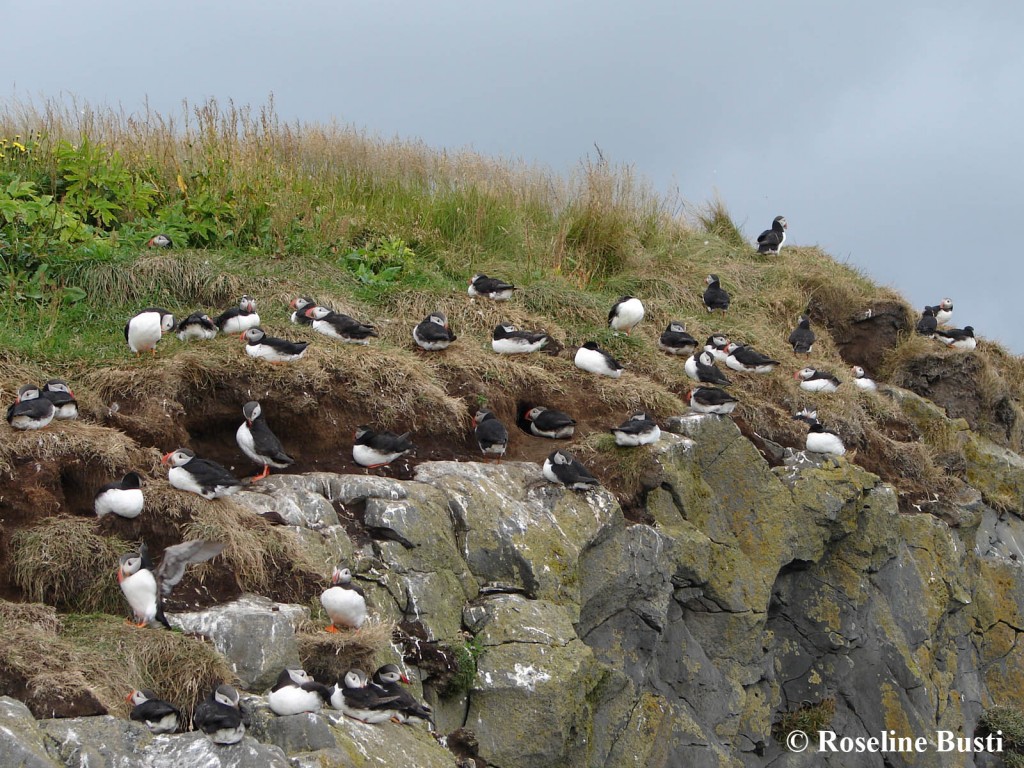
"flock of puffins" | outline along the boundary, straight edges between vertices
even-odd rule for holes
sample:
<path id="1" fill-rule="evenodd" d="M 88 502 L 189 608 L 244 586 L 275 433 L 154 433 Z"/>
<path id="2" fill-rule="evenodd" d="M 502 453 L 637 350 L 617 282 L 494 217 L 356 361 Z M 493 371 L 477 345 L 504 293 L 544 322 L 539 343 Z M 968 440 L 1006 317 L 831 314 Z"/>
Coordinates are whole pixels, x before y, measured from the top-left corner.
<path id="1" fill-rule="evenodd" d="M 394 663 L 369 674 L 354 668 L 331 687 L 316 681 L 302 669 L 284 668 L 268 697 L 269 708 L 279 715 L 316 711 L 328 706 L 362 722 L 431 722 L 431 710 L 401 685 L 410 681 Z M 261 328 L 254 298 L 247 296 L 215 318 L 197 311 L 179 322 L 167 310 L 149 307 L 132 316 L 123 332 L 132 353 L 152 352 L 164 334 L 175 332 L 181 341 L 214 339 L 218 334 L 238 334 L 246 343 L 246 355 L 277 365 L 303 358 L 310 342 L 269 337 Z M 684 322 L 671 321 L 657 343 L 662 352 L 686 358 L 683 372 L 697 383 L 684 396 L 693 412 L 728 416 L 739 401 L 724 389 L 732 383 L 716 363 L 743 374 L 769 374 L 782 364 L 748 345 L 731 342 L 724 334 L 712 334 L 703 346 L 687 332 Z M 163 455 L 170 485 L 213 501 L 294 463 L 268 425 L 258 401 L 245 402 L 235 440 L 243 453 L 263 470 L 252 478 L 239 479 L 225 468 L 183 447 Z M 121 557 L 117 577 L 138 627 L 171 626 L 163 612 L 163 601 L 183 578 L 187 565 L 212 559 L 224 549 L 221 543 L 198 540 L 167 547 L 157 567 L 145 547 Z M 24 384 L 6 414 L 13 429 L 37 431 L 56 419 L 77 419 L 78 409 L 72 388 L 62 379 L 51 379 L 42 386 Z M 248 716 L 234 687 L 224 683 L 196 708 L 192 724 L 219 744 L 235 744 L 244 734 Z M 378 335 L 374 327 L 301 296 L 291 301 L 291 322 L 345 343 L 365 344 Z M 364 595 L 343 563 L 332 572 L 332 584 L 319 598 L 331 622 L 327 631 L 359 629 L 368 615 Z M 415 450 L 409 433 L 398 435 L 362 425 L 356 429 L 352 453 L 355 463 L 370 469 L 384 466 Z M 144 510 L 141 475 L 130 471 L 119 481 L 103 485 L 94 496 L 95 514 L 135 518 Z M 924 308 L 915 330 L 956 350 L 972 351 L 976 345 L 973 327 L 947 328 L 954 304 L 948 299 Z M 131 692 L 131 718 L 144 722 L 156 734 L 186 729 L 178 709 L 146 689 Z M 523 411 L 516 420 L 525 431 L 539 438 L 566 439 L 574 437 L 576 421 L 569 415 L 538 404 Z M 587 468 L 566 450 L 555 450 L 542 464 L 545 480 L 582 492 L 600 484 Z M 501 322 L 491 334 L 495 354 L 530 354 L 547 347 L 550 336 Z M 473 419 L 474 436 L 485 458 L 502 459 L 510 440 L 506 426 L 490 411 L 480 408 Z M 649 413 L 639 411 L 611 430 L 617 446 L 634 447 L 659 442 L 662 430 Z M 411 330 L 415 346 L 429 352 L 440 352 L 457 340 L 444 313 L 432 312 Z M 841 437 L 818 421 L 815 409 L 802 408 L 792 417 L 809 425 L 805 447 L 811 453 L 839 456 L 847 452 Z M 592 374 L 618 378 L 625 367 L 591 340 L 575 351 L 575 366 Z M 646 313 L 641 298 L 624 295 L 609 309 L 607 323 L 614 332 L 630 334 Z M 516 286 L 479 273 L 468 280 L 468 295 L 499 302 L 511 299 Z M 835 392 L 842 382 L 830 371 L 808 365 L 792 374 L 803 390 L 813 393 Z M 728 311 L 732 299 L 714 273 L 706 277 L 702 300 L 708 313 Z M 778 254 L 786 239 L 787 221 L 780 215 L 756 240 L 759 254 Z M 787 339 L 795 355 L 810 356 L 816 337 L 805 313 Z M 860 366 L 852 366 L 852 381 L 860 391 L 875 392 L 878 386 Z M 172 247 L 171 238 L 161 234 L 148 241 L 151 247 Z"/>

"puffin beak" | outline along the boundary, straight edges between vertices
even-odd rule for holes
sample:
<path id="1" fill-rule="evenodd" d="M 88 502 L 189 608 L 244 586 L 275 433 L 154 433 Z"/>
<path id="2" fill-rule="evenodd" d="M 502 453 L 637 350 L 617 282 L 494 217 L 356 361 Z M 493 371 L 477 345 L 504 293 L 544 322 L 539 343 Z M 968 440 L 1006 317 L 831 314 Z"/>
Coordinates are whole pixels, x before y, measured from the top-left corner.
<path id="1" fill-rule="evenodd" d="M 289 306 L 294 309 L 297 305 L 297 299 L 293 299 L 290 303 Z"/>
<path id="2" fill-rule="evenodd" d="M 799 379 L 800 377 L 800 372 L 798 371 L 796 372 L 794 372 L 793 377 L 795 379 Z"/>
<path id="3" fill-rule="evenodd" d="M 135 691 L 134 690 L 125 696 L 125 701 L 130 703 L 131 700 L 134 695 Z"/>
<path id="4" fill-rule="evenodd" d="M 402 674 L 401 677 L 402 682 L 406 684 L 410 684 L 411 682 L 409 678 L 404 674 Z"/>
<path id="5" fill-rule="evenodd" d="M 244 332 L 238 335 L 240 340 L 245 340 L 245 334 Z"/>
<path id="6" fill-rule="evenodd" d="M 122 582 L 124 577 L 122 565 L 118 567 L 117 575 L 117 579 L 120 584 Z"/>
<path id="7" fill-rule="evenodd" d="M 173 451 L 162 456 L 161 463 L 162 464 L 166 464 L 168 463 L 170 458 L 173 453 Z"/>

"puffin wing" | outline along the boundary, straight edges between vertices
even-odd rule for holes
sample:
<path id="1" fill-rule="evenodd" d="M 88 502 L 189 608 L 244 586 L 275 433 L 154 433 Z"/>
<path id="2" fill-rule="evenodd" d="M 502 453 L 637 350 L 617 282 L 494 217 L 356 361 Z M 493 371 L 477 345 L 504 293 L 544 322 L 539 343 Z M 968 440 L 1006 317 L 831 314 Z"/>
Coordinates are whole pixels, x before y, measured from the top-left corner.
<path id="1" fill-rule="evenodd" d="M 222 543 L 203 540 L 193 540 L 166 548 L 161 563 L 156 572 L 156 578 L 162 594 L 165 598 L 182 579 L 187 565 L 206 561 L 220 553 L 224 547 Z"/>
<path id="2" fill-rule="evenodd" d="M 180 716 L 180 711 L 175 707 L 169 703 L 158 699 L 147 699 L 147 700 L 133 707 L 130 713 L 130 719 L 143 722 L 148 721 L 158 721 L 170 714 L 174 714 Z"/>
<path id="3" fill-rule="evenodd" d="M 430 320 L 425 320 L 418 325 L 416 331 L 418 336 L 425 341 L 430 342 L 447 341 L 451 340 L 451 333 L 449 329 Z"/>
<path id="4" fill-rule="evenodd" d="M 268 457 L 278 462 L 291 464 L 295 460 L 286 454 L 280 441 L 261 418 L 253 422 L 250 428 L 255 450 L 261 456 Z"/>

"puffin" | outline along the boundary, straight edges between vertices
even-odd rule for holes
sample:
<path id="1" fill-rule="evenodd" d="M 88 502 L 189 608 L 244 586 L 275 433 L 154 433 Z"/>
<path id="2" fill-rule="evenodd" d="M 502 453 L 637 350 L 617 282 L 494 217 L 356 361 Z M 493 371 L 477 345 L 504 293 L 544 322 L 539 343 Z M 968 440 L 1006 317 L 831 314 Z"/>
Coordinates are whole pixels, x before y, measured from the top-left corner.
<path id="1" fill-rule="evenodd" d="M 563 450 L 556 450 L 548 456 L 543 465 L 542 471 L 545 478 L 553 483 L 560 483 L 572 490 L 585 490 L 591 487 L 599 485 L 599 481 L 576 459 L 570 454 Z"/>
<path id="2" fill-rule="evenodd" d="M 713 355 L 706 351 L 693 354 L 684 365 L 684 373 L 690 378 L 701 383 L 715 384 L 723 386 L 728 386 L 732 384 L 731 380 L 727 378 L 715 364 Z"/>
<path id="3" fill-rule="evenodd" d="M 786 219 L 781 215 L 774 218 L 771 228 L 762 232 L 757 238 L 758 248 L 758 252 L 762 254 L 778 254 L 786 238 L 786 231 L 788 227 Z"/>
<path id="4" fill-rule="evenodd" d="M 393 705 L 402 698 L 397 695 L 386 695 L 382 688 L 371 684 L 369 678 L 365 672 L 359 669 L 351 669 L 343 677 L 344 688 L 340 683 L 334 686 L 330 701 L 333 708 L 352 718 L 368 724 L 380 723 L 397 717 L 397 710 Z"/>
<path id="5" fill-rule="evenodd" d="M 523 409 L 517 421 L 521 429 L 535 436 L 553 439 L 568 439 L 574 435 L 576 421 L 565 413 L 542 406 L 536 406 Z"/>
<path id="6" fill-rule="evenodd" d="M 724 363 L 728 356 L 727 348 L 730 342 L 728 338 L 722 334 L 714 334 L 709 336 L 703 349 L 713 355 L 714 359 Z"/>
<path id="7" fill-rule="evenodd" d="M 718 275 L 714 274 L 709 274 L 705 280 L 707 287 L 703 295 L 703 301 L 708 313 L 718 310 L 725 312 L 728 310 L 731 300 L 730 296 L 720 285 L 720 281 Z"/>
<path id="8" fill-rule="evenodd" d="M 691 408 L 699 413 L 704 413 L 722 415 L 727 415 L 732 413 L 738 403 L 737 399 L 723 390 L 711 387 L 696 387 L 687 392 L 684 401 L 688 402 Z"/>
<path id="9" fill-rule="evenodd" d="M 199 495 L 206 499 L 211 500 L 234 494 L 243 487 L 246 483 L 236 478 L 226 469 L 218 463 L 197 457 L 193 450 L 186 448 L 180 448 L 163 455 L 161 464 L 169 465 L 168 480 L 172 487 Z"/>
<path id="10" fill-rule="evenodd" d="M 835 432 L 828 430 L 818 421 L 814 410 L 802 409 L 792 418 L 806 422 L 809 427 L 805 445 L 808 452 L 840 456 L 845 455 L 846 449 L 841 439 Z"/>
<path id="11" fill-rule="evenodd" d="M 851 367 L 851 372 L 853 376 L 853 383 L 858 389 L 866 391 L 878 391 L 877 383 L 872 379 L 866 376 L 866 373 L 863 367 L 855 365 Z"/>
<path id="12" fill-rule="evenodd" d="M 39 388 L 32 384 L 26 384 L 19 388 L 15 402 L 7 408 L 6 418 L 12 428 L 20 430 L 34 430 L 43 428 L 50 424 L 56 413 L 56 407 L 52 401 L 41 396 Z"/>
<path id="13" fill-rule="evenodd" d="M 810 354 L 816 338 L 814 331 L 810 327 L 810 321 L 808 315 L 802 315 L 798 321 L 798 325 L 791 333 L 788 338 L 788 343 L 792 346 L 794 354 Z"/>
<path id="14" fill-rule="evenodd" d="M 445 349 L 458 338 L 450 329 L 446 315 L 441 312 L 435 312 L 430 314 L 413 329 L 412 333 L 415 343 L 421 348 L 428 351 L 439 351 Z"/>
<path id="15" fill-rule="evenodd" d="M 616 378 L 620 377 L 624 367 L 609 354 L 601 349 L 596 342 L 588 341 L 577 350 L 574 360 L 576 367 L 595 374 Z"/>
<path id="16" fill-rule="evenodd" d="M 206 313 L 196 312 L 191 314 L 178 324 L 176 334 L 179 340 L 186 341 L 192 339 L 209 340 L 215 338 L 218 333 L 218 327 Z"/>
<path id="17" fill-rule="evenodd" d="M 386 664 L 377 669 L 374 673 L 371 682 L 386 697 L 396 696 L 396 701 L 390 702 L 387 706 L 396 710 L 397 717 L 402 723 L 432 722 L 432 708 L 425 703 L 418 702 L 412 694 L 400 684 L 410 682 L 409 678 L 394 664 Z"/>
<path id="18" fill-rule="evenodd" d="M 78 405 L 73 392 L 65 381 L 61 379 L 50 379 L 44 383 L 40 396 L 48 400 L 54 404 L 55 408 L 54 418 L 60 420 L 74 420 L 79 416 Z"/>
<path id="19" fill-rule="evenodd" d="M 481 450 L 485 457 L 495 457 L 499 460 L 505 454 L 509 440 L 509 435 L 506 428 L 491 411 L 484 409 L 479 409 L 473 419 L 474 435 Z"/>
<path id="20" fill-rule="evenodd" d="M 221 684 L 213 691 L 208 698 L 197 706 L 193 718 L 193 725 L 195 729 L 203 732 L 212 742 L 222 745 L 237 744 L 244 736 L 249 720 L 248 712 L 241 706 L 238 691 L 228 684 Z"/>
<path id="21" fill-rule="evenodd" d="M 238 306 L 230 308 L 219 315 L 214 321 L 217 327 L 225 334 L 239 334 L 251 328 L 257 328 L 260 324 L 260 318 L 256 311 L 256 304 L 254 298 L 244 294 L 239 301 Z"/>
<path id="22" fill-rule="evenodd" d="M 246 341 L 246 354 L 251 357 L 266 360 L 273 364 L 292 362 L 303 357 L 310 342 L 293 342 L 266 335 L 264 331 L 258 327 L 248 329 L 241 334 L 240 338 Z"/>
<path id="23" fill-rule="evenodd" d="M 286 454 L 280 441 L 270 429 L 262 415 L 261 406 L 257 401 L 249 401 L 244 405 L 242 410 L 245 420 L 236 430 L 236 442 L 244 453 L 257 464 L 263 466 L 263 471 L 251 480 L 255 481 L 263 479 L 269 475 L 270 467 L 282 469 L 294 463 L 294 459 Z"/>
<path id="24" fill-rule="evenodd" d="M 415 446 L 409 441 L 410 432 L 399 435 L 386 431 L 377 432 L 365 425 L 357 427 L 354 435 L 353 458 L 358 465 L 371 469 L 381 467 L 414 450 Z"/>
<path id="25" fill-rule="evenodd" d="M 800 381 L 799 387 L 805 391 L 831 393 L 836 392 L 841 383 L 839 379 L 830 372 L 809 367 L 806 367 L 794 373 L 793 377 Z"/>
<path id="26" fill-rule="evenodd" d="M 125 699 L 133 705 L 129 716 L 131 720 L 144 723 L 151 733 L 156 734 L 175 733 L 179 729 L 181 722 L 181 712 L 171 704 L 158 698 L 154 691 L 148 689 L 133 690 Z"/>
<path id="27" fill-rule="evenodd" d="M 312 325 L 314 319 L 306 314 L 307 310 L 311 309 L 317 306 L 313 299 L 306 297 L 296 297 L 290 302 L 289 306 L 294 310 L 290 316 L 290 323 L 304 325 Z"/>
<path id="28" fill-rule="evenodd" d="M 202 540 L 193 540 L 165 548 L 160 564 L 155 570 L 146 545 L 142 544 L 138 552 L 121 555 L 117 577 L 122 591 L 130 606 L 139 628 L 149 626 L 155 620 L 170 630 L 169 624 L 163 612 L 163 600 L 183 578 L 187 564 L 206 562 L 221 552 L 225 546 L 221 543 Z"/>
<path id="29" fill-rule="evenodd" d="M 508 300 L 511 296 L 516 287 L 511 284 L 498 279 L 489 277 L 483 274 L 478 274 L 469 279 L 467 294 L 472 297 L 478 296 L 498 301 Z"/>
<path id="30" fill-rule="evenodd" d="M 492 335 L 492 350 L 499 354 L 526 354 L 540 350 L 548 344 L 550 338 L 546 333 L 519 330 L 515 325 L 504 323 L 495 326 Z"/>
<path id="31" fill-rule="evenodd" d="M 647 412 L 639 412 L 634 414 L 617 427 L 609 429 L 614 436 L 616 445 L 623 447 L 633 447 L 655 443 L 659 441 L 661 436 L 660 428 Z"/>
<path id="32" fill-rule="evenodd" d="M 332 571 L 332 586 L 323 591 L 320 597 L 320 601 L 331 622 L 324 630 L 335 634 L 340 626 L 358 630 L 366 620 L 367 610 L 364 591 L 352 582 L 351 570 L 339 564 Z"/>
<path id="33" fill-rule="evenodd" d="M 120 481 L 108 483 L 100 487 L 94 497 L 94 510 L 96 515 L 101 518 L 111 513 L 127 519 L 134 519 L 140 515 L 144 506 L 144 499 L 141 487 L 141 476 L 135 472 L 127 472 Z"/>
<path id="34" fill-rule="evenodd" d="M 169 248 L 173 247 L 173 242 L 170 236 L 161 232 L 149 239 L 146 243 L 147 247 L 156 248 Z"/>
<path id="35" fill-rule="evenodd" d="M 331 691 L 327 686 L 315 681 L 303 668 L 283 668 L 267 697 L 268 706 L 276 715 L 283 716 L 319 711 L 323 705 L 331 700 Z"/>
<path id="36" fill-rule="evenodd" d="M 155 355 L 155 346 L 164 333 L 170 332 L 175 326 L 175 320 L 173 314 L 164 309 L 158 308 L 147 308 L 142 310 L 130 319 L 126 325 L 124 331 L 125 338 L 132 352 L 136 354 L 147 351 Z"/>
<path id="37" fill-rule="evenodd" d="M 935 314 L 934 307 L 926 306 L 923 311 L 921 317 L 918 321 L 916 327 L 916 333 L 927 336 L 933 336 L 937 328 L 938 323 Z"/>
<path id="38" fill-rule="evenodd" d="M 728 367 L 736 371 L 761 374 L 770 372 L 780 363 L 749 346 L 731 343 L 726 347 L 727 357 L 725 362 Z"/>
<path id="39" fill-rule="evenodd" d="M 686 331 L 686 325 L 682 322 L 673 320 L 668 325 L 666 329 L 659 337 L 658 348 L 670 355 L 688 356 L 693 353 L 697 345 L 696 339 Z"/>
<path id="40" fill-rule="evenodd" d="M 974 334 L 974 330 L 972 326 L 967 326 L 962 329 L 937 329 L 933 337 L 951 348 L 963 351 L 970 351 L 976 349 L 977 343 Z"/>
<path id="41" fill-rule="evenodd" d="M 939 325 L 943 325 L 949 322 L 952 316 L 953 310 L 953 302 L 951 298 L 946 297 L 941 300 L 939 304 L 932 308 L 935 315 L 936 320 Z"/>
<path id="42" fill-rule="evenodd" d="M 369 344 L 369 338 L 379 336 L 373 325 L 362 323 L 345 314 L 332 311 L 325 307 L 315 306 L 304 309 L 304 314 L 312 320 L 312 326 L 313 330 L 332 338 L 338 339 L 346 343 L 365 345 Z"/>
<path id="43" fill-rule="evenodd" d="M 608 314 L 608 325 L 612 330 L 617 332 L 624 331 L 627 335 L 631 334 L 632 329 L 644 319 L 645 309 L 640 299 L 627 295 L 619 298 L 611 308 Z"/>

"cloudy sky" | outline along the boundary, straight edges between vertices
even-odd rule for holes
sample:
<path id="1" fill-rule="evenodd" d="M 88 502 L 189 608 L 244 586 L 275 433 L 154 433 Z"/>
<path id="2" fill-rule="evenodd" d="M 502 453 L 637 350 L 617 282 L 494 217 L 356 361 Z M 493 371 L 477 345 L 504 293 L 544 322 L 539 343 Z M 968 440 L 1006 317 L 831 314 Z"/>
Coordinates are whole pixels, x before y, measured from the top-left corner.
<path id="1" fill-rule="evenodd" d="M 835 3 L 813 0 L 719 0 L 448 2 L 399 2 L 180 0 L 172 3 L 108 2 L 91 3 L 40 2 L 4 13 L 4 43 L 0 48 L 0 96 L 38 99 L 71 94 L 89 101 L 137 109 L 145 98 L 160 112 L 211 96 L 260 106 L 271 93 L 282 118 L 348 123 L 388 137 L 418 138 L 435 147 L 466 148 L 568 171 L 598 146 L 609 161 L 632 165 L 660 191 L 677 191 L 694 206 L 719 195 L 751 238 L 780 213 L 788 218 L 792 243 L 820 245 L 921 306 L 951 295 L 955 303 L 954 321 L 1024 353 L 1024 331 L 1012 313 L 1022 275 L 1015 227 L 1024 176 L 1024 45 L 1024 3 L 958 3 L 937 1 Z"/>

